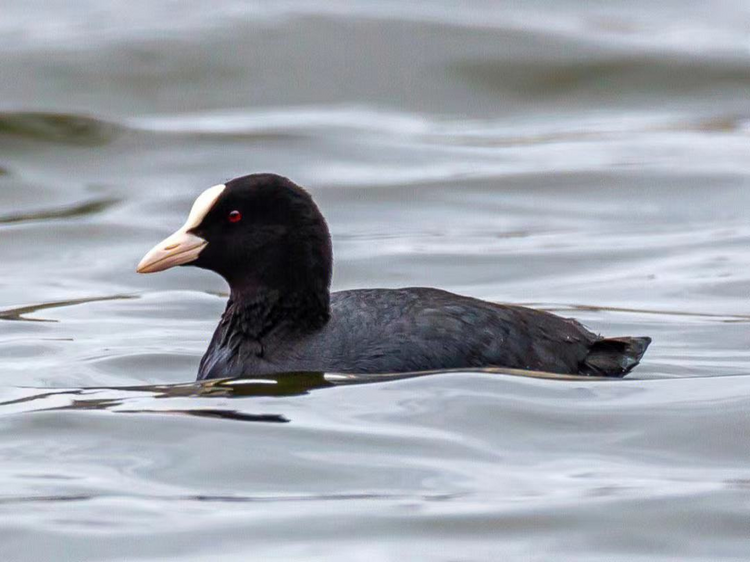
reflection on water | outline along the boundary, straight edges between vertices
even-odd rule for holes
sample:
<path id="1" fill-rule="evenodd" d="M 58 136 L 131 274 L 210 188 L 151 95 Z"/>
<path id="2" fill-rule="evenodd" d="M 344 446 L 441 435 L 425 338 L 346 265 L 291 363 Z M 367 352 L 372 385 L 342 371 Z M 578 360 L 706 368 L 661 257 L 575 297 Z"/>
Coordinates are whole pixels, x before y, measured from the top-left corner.
<path id="1" fill-rule="evenodd" d="M 0 31 L 0 476 L 0 560 L 136 560 L 232 560 L 530 560 L 554 551 L 558 558 L 581 560 L 743 560 L 747 554 L 748 450 L 750 234 L 750 117 L 747 2 L 575 2 L 397 1 L 180 2 L 56 2 L 3 3 Z M 145 250 L 181 224 L 197 193 L 219 181 L 257 170 L 281 173 L 309 188 L 331 224 L 336 258 L 334 288 L 430 285 L 495 301 L 525 303 L 576 318 L 602 334 L 647 334 L 655 340 L 640 366 L 624 380 L 598 380 L 501 370 L 369 376 L 318 374 L 191 383 L 225 303 L 226 286 L 207 272 L 183 269 L 157 277 L 139 278 L 133 269 Z"/>
<path id="2" fill-rule="evenodd" d="M 8 224 L 21 222 L 71 218 L 99 213 L 104 211 L 116 204 L 118 201 L 111 199 L 102 199 L 104 200 L 91 201 L 71 206 L 66 208 L 56 209 L 38 210 L 33 212 L 4 215 L 0 215 L 0 224 Z"/>
<path id="3" fill-rule="evenodd" d="M 121 300 L 136 298 L 135 296 L 123 295 L 114 295 L 116 296 L 93 297 L 54 302 L 44 303 L 3 310 L 0 310 L 0 320 L 36 322 L 55 322 L 55 320 L 36 318 L 29 318 L 26 316 L 40 311 L 59 308 L 106 301 Z"/>
<path id="4" fill-rule="evenodd" d="M 61 410 L 108 410 L 119 413 L 144 413 L 179 414 L 244 421 L 285 422 L 290 421 L 280 415 L 266 414 L 257 415 L 232 409 L 218 409 L 205 406 L 211 403 L 199 399 L 300 396 L 315 390 L 345 386 L 382 383 L 435 375 L 465 372 L 457 369 L 453 370 L 390 374 L 352 374 L 294 373 L 260 376 L 249 379 L 220 379 L 183 384 L 67 389 L 53 391 L 25 388 L 23 396 L 0 403 L 0 410 L 9 413 L 28 413 Z M 586 381 L 609 380 L 604 378 L 507 369 L 487 368 L 474 371 L 483 373 L 562 381 Z M 174 409 L 163 403 L 155 410 L 153 400 L 174 399 L 177 398 L 195 398 L 189 402 L 191 409 Z M 144 398 L 149 406 L 144 406 Z"/>

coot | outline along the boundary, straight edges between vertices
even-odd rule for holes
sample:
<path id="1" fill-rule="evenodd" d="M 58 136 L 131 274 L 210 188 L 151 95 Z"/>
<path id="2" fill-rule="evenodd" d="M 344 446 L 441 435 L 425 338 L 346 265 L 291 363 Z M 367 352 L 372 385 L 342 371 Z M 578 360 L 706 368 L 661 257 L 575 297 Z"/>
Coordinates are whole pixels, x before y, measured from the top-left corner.
<path id="1" fill-rule="evenodd" d="M 327 223 L 309 194 L 289 179 L 273 174 L 252 174 L 210 188 L 198 197 L 183 227 L 152 249 L 136 268 L 139 273 L 159 272 L 181 264 L 212 270 L 225 278 L 231 289 L 230 298 L 199 369 L 198 379 L 310 371 L 357 373 L 385 373 L 492 366 L 571 374 L 622 377 L 638 364 L 651 341 L 648 337 L 601 338 L 571 319 L 520 306 L 496 304 L 431 288 L 367 289 L 329 292 L 332 272 L 332 247 Z"/>

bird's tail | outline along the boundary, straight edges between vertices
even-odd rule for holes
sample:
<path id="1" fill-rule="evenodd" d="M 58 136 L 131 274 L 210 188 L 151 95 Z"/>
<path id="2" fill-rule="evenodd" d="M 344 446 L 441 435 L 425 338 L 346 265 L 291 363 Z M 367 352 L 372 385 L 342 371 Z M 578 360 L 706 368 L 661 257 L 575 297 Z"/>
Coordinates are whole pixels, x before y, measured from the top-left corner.
<path id="1" fill-rule="evenodd" d="M 580 373 L 585 375 L 621 378 L 628 374 L 640 361 L 651 342 L 651 337 L 621 337 L 619 338 L 605 338 L 594 343 L 585 359 L 581 362 Z"/>

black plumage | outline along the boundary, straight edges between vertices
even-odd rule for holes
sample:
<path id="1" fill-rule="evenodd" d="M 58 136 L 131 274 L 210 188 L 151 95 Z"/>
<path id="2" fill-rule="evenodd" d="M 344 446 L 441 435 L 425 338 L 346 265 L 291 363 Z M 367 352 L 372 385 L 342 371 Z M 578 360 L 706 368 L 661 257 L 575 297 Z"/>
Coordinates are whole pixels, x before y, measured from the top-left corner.
<path id="1" fill-rule="evenodd" d="M 576 321 L 529 308 L 492 303 L 431 288 L 365 289 L 330 293 L 332 258 L 330 235 L 324 219 L 309 194 L 288 179 L 272 174 L 255 174 L 229 181 L 200 222 L 188 231 L 207 243 L 195 260 L 180 265 L 193 265 L 217 272 L 229 282 L 232 296 L 200 365 L 199 379 L 305 371 L 379 373 L 495 366 L 562 373 L 622 377 L 638 364 L 650 342 L 650 338 L 601 338 Z M 229 214 L 236 211 L 242 220 L 228 221 Z"/>

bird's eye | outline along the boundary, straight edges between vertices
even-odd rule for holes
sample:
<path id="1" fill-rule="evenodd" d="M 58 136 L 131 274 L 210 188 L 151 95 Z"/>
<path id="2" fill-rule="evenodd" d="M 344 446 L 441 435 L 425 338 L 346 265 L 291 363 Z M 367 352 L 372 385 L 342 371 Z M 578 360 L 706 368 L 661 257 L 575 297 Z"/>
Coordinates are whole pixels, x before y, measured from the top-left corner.
<path id="1" fill-rule="evenodd" d="M 242 218 L 242 216 L 240 212 L 236 210 L 234 210 L 229 213 L 228 218 L 229 222 L 231 223 L 235 223 L 239 222 Z"/>

